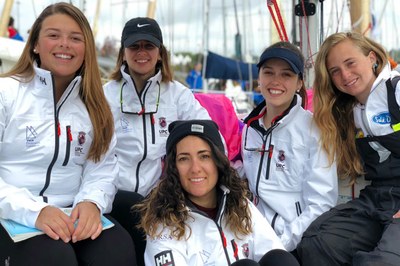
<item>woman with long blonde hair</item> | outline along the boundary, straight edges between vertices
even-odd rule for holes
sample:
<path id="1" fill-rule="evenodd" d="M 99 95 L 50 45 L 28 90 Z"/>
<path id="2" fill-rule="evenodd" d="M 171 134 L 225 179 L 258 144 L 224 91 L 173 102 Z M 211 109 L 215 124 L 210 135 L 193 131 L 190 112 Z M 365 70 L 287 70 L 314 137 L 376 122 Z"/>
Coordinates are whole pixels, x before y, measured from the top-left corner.
<path id="1" fill-rule="evenodd" d="M 395 84 L 400 73 L 391 70 L 387 54 L 382 46 L 369 38 L 353 32 L 334 33 L 324 41 L 316 58 L 314 90 L 314 116 L 317 124 L 321 131 L 321 141 L 331 160 L 336 159 L 339 177 L 349 180 L 350 184 L 363 177 L 372 183 L 362 190 L 359 197 L 344 204 L 339 205 L 322 215 L 310 225 L 298 247 L 298 252 L 304 265 L 400 265 L 400 248 L 397 244 L 400 237 L 400 133 L 399 129 L 400 117 L 399 105 L 400 101 L 400 85 Z"/>

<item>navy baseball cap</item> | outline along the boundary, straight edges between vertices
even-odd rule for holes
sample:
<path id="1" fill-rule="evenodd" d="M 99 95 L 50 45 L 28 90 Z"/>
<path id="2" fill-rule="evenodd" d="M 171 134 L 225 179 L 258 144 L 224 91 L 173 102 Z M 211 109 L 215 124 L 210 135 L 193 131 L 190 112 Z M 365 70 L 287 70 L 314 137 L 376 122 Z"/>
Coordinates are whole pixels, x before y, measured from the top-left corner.
<path id="1" fill-rule="evenodd" d="M 281 47 L 277 47 L 273 48 L 269 48 L 264 51 L 260 57 L 259 61 L 257 65 L 258 69 L 260 69 L 263 64 L 268 60 L 274 58 L 278 58 L 283 60 L 287 62 L 293 71 L 293 72 L 297 74 L 302 78 L 303 78 L 304 69 L 304 65 L 302 61 L 300 56 L 293 51 L 289 49 Z"/>
<path id="2" fill-rule="evenodd" d="M 121 45 L 126 48 L 131 46 L 138 41 L 145 40 L 150 42 L 160 48 L 160 47 L 163 42 L 162 33 L 160 28 L 158 24 L 154 19 L 146 17 L 138 17 L 130 20 L 126 23 L 123 29 L 122 34 L 121 41 Z"/>

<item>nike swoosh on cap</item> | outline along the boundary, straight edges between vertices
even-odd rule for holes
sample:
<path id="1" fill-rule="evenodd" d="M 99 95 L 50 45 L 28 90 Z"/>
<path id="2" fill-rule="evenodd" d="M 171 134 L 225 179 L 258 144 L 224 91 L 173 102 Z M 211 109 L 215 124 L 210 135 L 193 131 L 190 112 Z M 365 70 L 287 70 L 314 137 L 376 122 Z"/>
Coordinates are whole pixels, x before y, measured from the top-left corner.
<path id="1" fill-rule="evenodd" d="M 139 28 L 151 25 L 149 24 L 137 24 L 138 29 Z"/>

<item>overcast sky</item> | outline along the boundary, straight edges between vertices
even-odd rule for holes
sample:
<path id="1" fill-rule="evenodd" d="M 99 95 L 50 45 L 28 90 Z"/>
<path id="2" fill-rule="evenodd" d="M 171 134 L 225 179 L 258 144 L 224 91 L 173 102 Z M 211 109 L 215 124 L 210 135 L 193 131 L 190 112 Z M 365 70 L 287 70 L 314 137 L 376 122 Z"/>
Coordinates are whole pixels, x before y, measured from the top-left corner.
<path id="1" fill-rule="evenodd" d="M 278 37 L 272 33 L 275 27 L 271 21 L 271 17 L 265 0 L 236 0 L 237 6 L 237 12 L 235 16 L 234 0 L 210 0 L 209 23 L 209 39 L 208 46 L 211 51 L 228 56 L 234 55 L 234 36 L 239 31 L 243 36 L 242 49 L 244 53 L 258 56 L 266 46 L 270 44 L 271 38 Z M 163 32 L 164 42 L 168 49 L 174 52 L 187 51 L 201 53 L 204 47 L 203 38 L 204 0 L 157 0 L 155 18 L 159 23 Z M 131 18 L 139 16 L 146 16 L 148 0 L 101 0 L 101 8 L 96 39 L 97 43 L 101 44 L 107 36 L 112 37 L 119 41 L 120 36 L 124 23 Z M 376 30 L 374 37 L 388 49 L 398 48 L 399 42 L 397 25 L 399 19 L 395 14 L 395 3 L 399 0 L 371 0 L 380 29 Z M 14 0 L 11 16 L 15 17 L 16 25 L 23 37 L 27 38 L 27 31 L 35 19 L 46 6 L 57 1 L 41 0 Z M 349 10 L 345 0 L 325 0 L 324 5 L 324 26 L 325 36 L 338 30 L 350 30 Z M 281 6 L 280 10 L 285 21 L 285 26 L 291 40 L 293 0 L 280 0 Z M 75 0 L 70 2 L 83 9 L 89 21 L 93 25 L 97 0 Z M 0 8 L 2 9 L 6 0 L 0 0 Z M 223 3 L 225 3 L 225 14 L 222 10 Z M 225 29 L 224 27 L 223 18 L 225 18 Z M 224 43 L 224 35 L 227 41 Z"/>

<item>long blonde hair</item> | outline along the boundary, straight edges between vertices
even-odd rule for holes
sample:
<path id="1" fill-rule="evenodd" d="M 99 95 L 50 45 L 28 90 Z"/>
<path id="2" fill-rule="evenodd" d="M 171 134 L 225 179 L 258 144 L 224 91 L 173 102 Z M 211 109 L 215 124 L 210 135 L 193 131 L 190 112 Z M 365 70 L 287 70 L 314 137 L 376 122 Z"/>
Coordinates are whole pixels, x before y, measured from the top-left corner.
<path id="1" fill-rule="evenodd" d="M 322 44 L 316 58 L 315 67 L 314 94 L 313 100 L 314 108 L 314 118 L 321 131 L 321 141 L 323 147 L 327 152 L 332 163 L 336 156 L 338 171 L 339 178 L 352 178 L 350 183 L 354 183 L 355 179 L 364 173 L 360 158 L 355 143 L 355 129 L 353 109 L 356 103 L 355 97 L 340 91 L 333 83 L 329 75 L 327 68 L 327 57 L 332 48 L 336 45 L 346 40 L 350 40 L 353 44 L 359 48 L 366 57 L 371 51 L 375 53 L 378 65 L 375 72 L 376 77 L 380 73 L 388 61 L 388 56 L 384 48 L 379 44 L 369 38 L 354 32 L 342 32 L 330 35 Z"/>
<path id="2" fill-rule="evenodd" d="M 34 75 L 34 62 L 37 62 L 40 67 L 40 57 L 32 51 L 37 43 L 44 19 L 55 14 L 63 14 L 68 16 L 75 20 L 81 28 L 84 36 L 85 46 L 85 52 L 83 64 L 76 74 L 82 75 L 82 82 L 80 90 L 80 97 L 86 106 L 93 126 L 94 134 L 94 138 L 88 156 L 88 158 L 96 162 L 100 160 L 101 155 L 107 151 L 113 135 L 114 127 L 112 114 L 102 88 L 101 78 L 97 60 L 94 38 L 89 24 L 84 14 L 76 7 L 67 3 L 62 2 L 47 6 L 35 21 L 32 27 L 25 47 L 19 59 L 12 69 L 6 73 L 0 75 L 2 77 L 8 77 L 12 76 L 23 81 L 29 81 L 33 79 Z"/>

